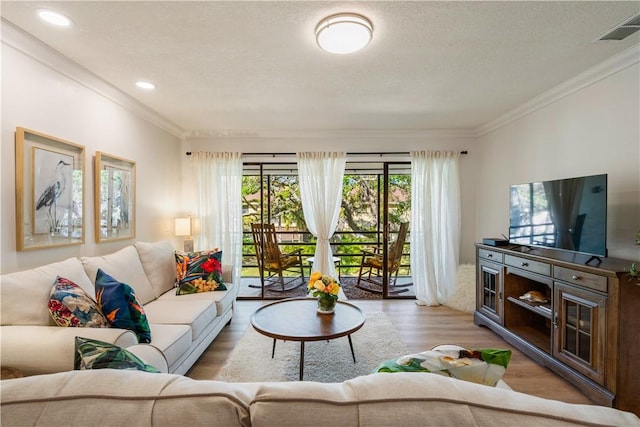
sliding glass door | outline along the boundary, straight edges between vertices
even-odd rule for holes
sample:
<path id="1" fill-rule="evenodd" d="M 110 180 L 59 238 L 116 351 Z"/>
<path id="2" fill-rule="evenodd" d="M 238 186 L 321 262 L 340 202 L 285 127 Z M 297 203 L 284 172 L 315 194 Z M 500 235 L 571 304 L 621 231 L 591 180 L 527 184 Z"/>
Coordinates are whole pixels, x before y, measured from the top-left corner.
<path id="1" fill-rule="evenodd" d="M 402 222 L 409 222 L 411 206 L 410 164 L 402 162 L 347 162 L 343 184 L 343 196 L 338 226 L 331 240 L 332 249 L 339 275 L 349 298 L 414 298 L 414 294 L 409 265 L 409 240 L 407 232 L 399 260 L 391 259 L 389 251 L 397 238 Z M 242 283 L 239 298 L 278 298 L 296 296 L 304 293 L 304 286 L 293 292 L 277 292 L 273 286 L 262 286 L 250 224 L 257 223 L 274 224 L 282 251 L 289 252 L 300 249 L 306 266 L 305 273 L 307 279 L 310 272 L 309 258 L 313 257 L 316 239 L 308 232 L 302 210 L 298 185 L 297 168 L 296 163 L 246 163 L 243 181 L 243 223 L 244 229 Z M 374 269 L 373 283 L 363 281 L 356 287 L 361 270 L 362 263 L 371 252 L 382 260 L 379 265 L 380 269 Z M 285 276 L 296 274 L 284 272 Z"/>
<path id="2" fill-rule="evenodd" d="M 296 163 L 245 163 L 242 190 L 243 214 L 243 262 L 240 297 L 255 298 L 279 298 L 305 295 L 306 282 L 302 282 L 299 267 L 283 270 L 281 283 L 279 280 L 279 271 L 272 279 L 266 269 L 268 261 L 257 255 L 264 252 L 264 248 L 257 250 L 251 224 L 274 224 L 279 250 L 284 255 L 300 250 L 305 269 L 306 278 L 308 278 L 307 259 L 313 256 L 314 241 L 305 224 L 298 183 L 297 167 Z M 294 288 L 284 293 L 282 288 Z M 264 264 L 265 268 L 261 271 L 260 266 Z"/>
<path id="3" fill-rule="evenodd" d="M 384 162 L 383 184 L 381 214 L 384 233 L 383 234 L 383 293 L 386 298 L 411 297 L 415 296 L 410 270 L 409 259 L 409 226 L 411 211 L 411 170 L 410 163 L 402 162 Z"/>

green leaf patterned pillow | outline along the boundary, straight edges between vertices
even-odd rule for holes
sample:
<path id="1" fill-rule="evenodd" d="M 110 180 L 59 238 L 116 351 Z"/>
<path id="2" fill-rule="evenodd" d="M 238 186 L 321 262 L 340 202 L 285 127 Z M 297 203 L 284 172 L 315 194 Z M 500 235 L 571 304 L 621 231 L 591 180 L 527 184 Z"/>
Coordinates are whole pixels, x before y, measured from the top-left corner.
<path id="1" fill-rule="evenodd" d="M 385 361 L 374 369 L 374 373 L 383 372 L 393 373 L 398 372 L 419 372 L 434 373 L 459 379 L 491 386 L 495 386 L 505 373 L 511 356 L 511 349 L 484 349 L 472 350 L 453 345 L 439 345 L 428 351 L 404 356 L 397 359 Z"/>
<path id="2" fill-rule="evenodd" d="M 74 370 L 101 369 L 118 369 L 137 370 L 154 373 L 161 373 L 158 369 L 144 362 L 132 353 L 123 348 L 113 344 L 97 340 L 81 337 L 76 337 L 75 341 Z"/>
<path id="3" fill-rule="evenodd" d="M 178 285 L 176 293 L 178 295 L 192 294 L 202 292 L 227 290 L 222 278 L 222 251 L 210 251 L 197 253 L 184 253 L 176 252 L 176 258 Z"/>

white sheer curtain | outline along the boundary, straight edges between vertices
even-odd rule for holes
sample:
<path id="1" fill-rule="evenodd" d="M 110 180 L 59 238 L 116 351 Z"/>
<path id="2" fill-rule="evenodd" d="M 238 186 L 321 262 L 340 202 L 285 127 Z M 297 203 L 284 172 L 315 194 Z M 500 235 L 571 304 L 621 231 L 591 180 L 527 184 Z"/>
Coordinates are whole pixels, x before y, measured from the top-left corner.
<path id="1" fill-rule="evenodd" d="M 417 302 L 421 305 L 438 305 L 444 303 L 452 293 L 455 284 L 457 268 L 459 260 L 460 220 L 459 152 L 443 152 L 421 151 L 411 153 L 412 183 L 412 201 L 410 241 L 411 245 L 410 261 Z"/>
<path id="2" fill-rule="evenodd" d="M 217 247 L 223 251 L 223 263 L 234 265 L 234 277 L 239 278 L 242 261 L 242 204 L 241 200 L 243 165 L 241 153 L 212 152 L 194 152 L 191 157 L 191 162 L 194 179 L 195 201 L 195 217 L 200 221 L 200 232 L 195 237 L 197 244 L 196 249 L 205 250 Z"/>
<path id="3" fill-rule="evenodd" d="M 336 277 L 335 265 L 332 261 L 332 253 L 329 240 L 335 231 L 337 224 L 341 205 L 343 180 L 346 161 L 346 152 L 307 152 L 297 154 L 299 182 L 304 217 L 309 230 L 317 239 L 313 265 L 312 270 L 321 272 Z"/>

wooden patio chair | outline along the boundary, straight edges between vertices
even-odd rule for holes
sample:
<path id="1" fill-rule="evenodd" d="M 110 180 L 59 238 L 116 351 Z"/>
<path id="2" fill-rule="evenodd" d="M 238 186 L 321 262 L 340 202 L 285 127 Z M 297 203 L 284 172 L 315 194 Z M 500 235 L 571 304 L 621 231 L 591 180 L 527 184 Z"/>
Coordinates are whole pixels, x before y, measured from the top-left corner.
<path id="1" fill-rule="evenodd" d="M 305 283 L 304 268 L 301 251 L 301 248 L 289 253 L 282 253 L 279 246 L 274 224 L 252 224 L 252 231 L 257 261 L 261 278 L 261 283 L 263 287 L 279 283 L 281 287 L 281 292 L 293 289 Z M 293 271 L 300 272 L 300 282 L 294 286 L 287 286 L 298 280 L 298 276 L 286 281 L 283 273 L 286 271 Z"/>
<path id="2" fill-rule="evenodd" d="M 378 293 L 382 293 L 383 255 L 378 248 L 373 249 L 363 249 L 362 258 L 356 287 L 372 292 Z M 396 289 L 408 286 L 412 284 L 401 285 L 397 285 L 397 277 L 401 264 L 401 260 L 408 230 L 409 222 L 402 222 L 400 226 L 396 240 L 389 245 L 388 258 L 388 268 L 390 292 L 397 293 L 405 292 L 409 289 Z M 370 285 L 360 284 L 364 281 Z"/>

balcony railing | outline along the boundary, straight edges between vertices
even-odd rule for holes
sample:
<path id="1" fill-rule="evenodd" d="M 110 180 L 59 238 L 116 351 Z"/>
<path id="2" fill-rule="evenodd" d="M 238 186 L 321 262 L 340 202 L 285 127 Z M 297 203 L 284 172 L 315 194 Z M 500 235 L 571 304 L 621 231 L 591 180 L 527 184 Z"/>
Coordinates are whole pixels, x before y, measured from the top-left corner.
<path id="1" fill-rule="evenodd" d="M 333 256 L 340 258 L 340 272 L 342 276 L 357 275 L 362 259 L 362 249 L 367 248 L 374 248 L 381 249 L 383 244 L 383 236 L 382 231 L 364 231 L 356 232 L 351 231 L 347 232 L 335 232 L 331 242 Z M 278 234 L 280 246 L 285 253 L 301 248 L 304 258 L 313 257 L 316 243 L 315 237 L 307 231 L 293 230 L 280 230 Z M 243 254 L 242 277 L 255 277 L 259 276 L 258 266 L 255 254 L 255 249 L 251 231 L 243 232 Z M 409 242 L 405 241 L 404 245 L 402 261 L 400 269 L 400 275 L 410 275 L 409 256 Z M 341 241 L 341 236 L 354 235 L 361 236 L 365 239 L 361 241 Z"/>

